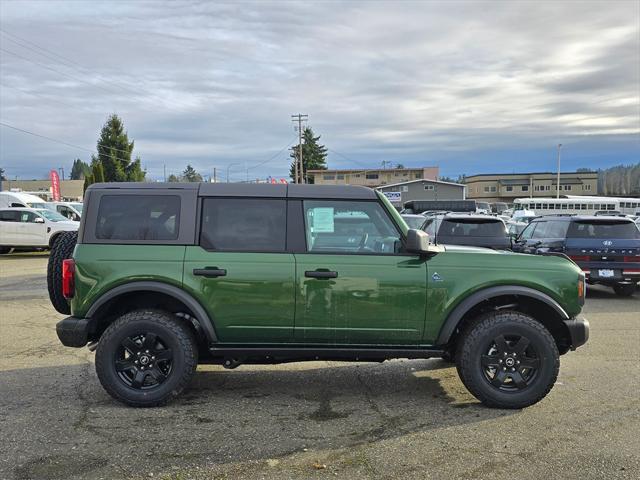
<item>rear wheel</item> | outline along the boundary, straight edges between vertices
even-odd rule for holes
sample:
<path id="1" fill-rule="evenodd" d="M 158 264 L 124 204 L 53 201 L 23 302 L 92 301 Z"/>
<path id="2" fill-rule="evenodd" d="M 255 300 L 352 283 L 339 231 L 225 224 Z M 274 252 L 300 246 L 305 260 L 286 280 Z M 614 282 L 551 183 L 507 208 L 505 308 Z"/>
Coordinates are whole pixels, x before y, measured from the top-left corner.
<path id="1" fill-rule="evenodd" d="M 154 310 L 140 310 L 124 314 L 106 329 L 100 339 L 96 353 L 96 370 L 101 384 L 110 395 L 120 401 L 134 407 L 153 407 L 163 405 L 179 395 L 188 384 L 197 367 L 198 354 L 194 337 L 189 327 L 175 316 L 166 312 Z"/>
<path id="2" fill-rule="evenodd" d="M 58 313 L 70 315 L 70 307 L 68 302 L 64 297 L 62 293 L 62 264 L 65 259 L 71 258 L 76 244 L 78 236 L 77 232 L 61 232 L 55 239 L 52 245 L 49 257 L 47 269 L 47 284 L 50 301 Z"/>
<path id="3" fill-rule="evenodd" d="M 456 358 L 458 372 L 462 381 L 470 392 L 484 404 L 490 407 L 505 408 L 523 408 L 536 403 L 546 396 L 552 388 L 557 378 L 559 367 L 559 354 L 555 341 L 547 329 L 533 318 L 519 312 L 506 311 L 491 313 L 481 317 L 464 333 L 459 343 Z"/>
<path id="4" fill-rule="evenodd" d="M 613 289 L 616 294 L 620 296 L 625 296 L 625 297 L 633 295 L 636 289 L 636 285 L 634 284 L 617 284 L 613 286 Z"/>

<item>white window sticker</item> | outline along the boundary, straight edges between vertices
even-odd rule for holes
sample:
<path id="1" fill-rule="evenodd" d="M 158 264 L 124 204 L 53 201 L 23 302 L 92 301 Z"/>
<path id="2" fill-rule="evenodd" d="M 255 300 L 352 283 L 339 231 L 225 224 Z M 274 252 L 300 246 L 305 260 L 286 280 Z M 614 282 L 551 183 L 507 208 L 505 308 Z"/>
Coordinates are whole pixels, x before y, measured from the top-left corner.
<path id="1" fill-rule="evenodd" d="M 334 208 L 330 207 L 321 207 L 313 209 L 313 233 L 334 233 Z"/>

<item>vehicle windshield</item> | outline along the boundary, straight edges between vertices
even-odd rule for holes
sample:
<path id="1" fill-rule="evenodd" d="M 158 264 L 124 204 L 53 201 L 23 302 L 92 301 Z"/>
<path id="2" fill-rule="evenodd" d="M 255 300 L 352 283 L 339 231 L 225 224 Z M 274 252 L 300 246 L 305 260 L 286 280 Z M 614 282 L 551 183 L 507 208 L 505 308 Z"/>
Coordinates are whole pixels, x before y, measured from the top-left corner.
<path id="1" fill-rule="evenodd" d="M 82 213 L 83 209 L 83 203 L 75 202 L 74 203 L 70 203 L 70 205 L 80 213 Z"/>
<path id="2" fill-rule="evenodd" d="M 504 224 L 500 221 L 470 221 L 468 220 L 462 221 L 454 219 L 444 219 L 444 220 L 438 232 L 438 236 L 473 237 L 502 237 L 506 235 L 506 230 Z"/>
<path id="3" fill-rule="evenodd" d="M 420 229 L 424 223 L 425 221 L 425 217 L 419 216 L 415 216 L 403 215 L 404 220 L 411 229 Z"/>
<path id="4" fill-rule="evenodd" d="M 64 221 L 68 221 L 68 219 L 62 215 L 58 213 L 48 209 L 44 208 L 37 210 L 37 213 L 48 220 L 54 222 Z"/>
<path id="5" fill-rule="evenodd" d="M 606 221 L 600 220 L 595 220 L 593 221 L 580 221 L 572 222 L 567 234 L 569 238 L 605 239 L 609 238 L 614 239 L 640 239 L 640 232 L 633 222 Z"/>
<path id="6" fill-rule="evenodd" d="M 47 207 L 46 203 L 44 202 L 38 203 L 40 202 L 26 202 L 27 204 L 30 208 L 41 209 L 46 209 Z"/>

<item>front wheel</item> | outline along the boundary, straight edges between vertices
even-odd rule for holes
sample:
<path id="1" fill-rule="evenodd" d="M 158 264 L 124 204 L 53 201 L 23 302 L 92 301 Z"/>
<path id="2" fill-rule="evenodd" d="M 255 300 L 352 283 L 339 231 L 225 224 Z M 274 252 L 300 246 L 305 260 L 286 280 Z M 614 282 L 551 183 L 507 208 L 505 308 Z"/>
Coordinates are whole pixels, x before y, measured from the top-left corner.
<path id="1" fill-rule="evenodd" d="M 636 289 L 636 285 L 634 284 L 617 284 L 613 286 L 614 292 L 619 296 L 627 297 L 633 295 Z"/>
<path id="2" fill-rule="evenodd" d="M 96 369 L 100 382 L 107 392 L 116 399 L 133 407 L 151 407 L 163 405 L 179 395 L 187 385 L 195 372 L 198 360 L 198 354 L 195 340 L 192 332 L 187 325 L 170 313 L 154 310 L 138 310 L 123 315 L 107 328 L 100 339 L 96 353 Z"/>
<path id="3" fill-rule="evenodd" d="M 456 356 L 457 370 L 462 381 L 469 391 L 486 406 L 511 409 L 522 408 L 535 404 L 547 395 L 556 381 L 559 369 L 559 353 L 554 339 L 543 325 L 528 315 L 519 312 L 503 311 L 490 313 L 479 318 L 463 335 L 459 343 Z"/>

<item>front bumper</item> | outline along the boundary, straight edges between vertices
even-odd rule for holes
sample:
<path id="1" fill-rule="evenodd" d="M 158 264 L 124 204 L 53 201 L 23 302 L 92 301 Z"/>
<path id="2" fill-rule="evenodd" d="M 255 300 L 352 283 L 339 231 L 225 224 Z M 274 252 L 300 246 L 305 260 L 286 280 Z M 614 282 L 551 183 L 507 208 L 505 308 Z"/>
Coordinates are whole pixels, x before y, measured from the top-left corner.
<path id="1" fill-rule="evenodd" d="M 583 345 L 588 341 L 589 337 L 589 324 L 588 320 L 584 318 L 579 317 L 568 320 L 565 320 L 564 322 L 570 334 L 571 345 L 570 347 L 572 351 Z"/>
<path id="2" fill-rule="evenodd" d="M 93 324 L 92 319 L 72 317 L 67 317 L 56 324 L 56 332 L 61 343 L 65 346 L 78 348 L 87 345 L 90 333 L 93 333 Z"/>

